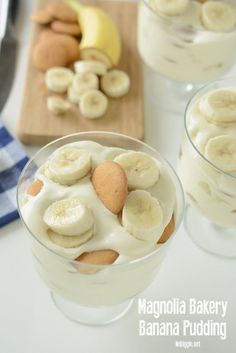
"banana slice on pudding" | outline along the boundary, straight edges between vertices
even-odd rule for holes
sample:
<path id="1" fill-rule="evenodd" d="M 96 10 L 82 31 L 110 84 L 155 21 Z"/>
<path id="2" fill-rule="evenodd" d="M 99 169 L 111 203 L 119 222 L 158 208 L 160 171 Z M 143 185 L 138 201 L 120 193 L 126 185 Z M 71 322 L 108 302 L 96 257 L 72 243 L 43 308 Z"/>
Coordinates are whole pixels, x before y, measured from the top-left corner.
<path id="1" fill-rule="evenodd" d="M 91 168 L 91 157 L 90 153 L 86 150 L 74 147 L 64 147 L 66 148 L 59 149 L 52 157 L 49 161 L 47 165 L 47 169 L 49 178 L 56 182 L 57 182 L 63 185 L 72 185 L 80 179 L 87 175 Z"/>
<path id="2" fill-rule="evenodd" d="M 156 198 L 152 197 L 150 193 L 146 191 L 142 190 L 136 190 L 131 192 L 128 196 L 122 212 L 122 223 L 126 230 L 132 235 L 140 240 L 147 241 L 154 241 L 160 233 L 161 228 L 163 225 L 163 211 L 161 206 L 159 202 Z"/>
<path id="3" fill-rule="evenodd" d="M 155 8 L 159 11 L 164 15 L 171 16 L 179 15 L 185 12 L 187 9 L 190 3 L 190 1 L 188 0 L 155 0 Z"/>
<path id="4" fill-rule="evenodd" d="M 207 30 L 218 32 L 224 32 L 231 31 L 235 27 L 236 21 L 236 14 L 234 10 L 231 5 L 226 3 L 215 1 L 208 1 L 203 4 L 201 14 L 201 19 L 204 26 Z"/>
<path id="5" fill-rule="evenodd" d="M 201 113 L 205 116 L 208 121 L 217 124 L 228 123 L 232 123 L 236 122 L 236 88 L 230 88 L 219 89 L 215 90 L 204 96 L 200 99 L 199 104 L 199 109 Z"/>
<path id="6" fill-rule="evenodd" d="M 131 151 L 126 153 L 121 154 L 114 159 L 116 163 L 120 164 L 126 173 L 128 180 L 128 185 L 130 189 L 146 189 L 153 186 L 158 180 L 160 175 L 160 172 L 156 162 L 150 157 L 146 153 L 140 152 Z"/>
<path id="7" fill-rule="evenodd" d="M 66 247 L 73 247 L 78 246 L 83 243 L 87 241 L 93 235 L 94 229 L 94 219 L 93 214 L 91 209 L 83 204 L 78 198 L 70 198 L 56 201 L 49 206 L 46 210 L 44 214 L 43 219 L 46 224 L 49 228 L 48 233 L 50 239 L 55 243 L 61 246 Z"/>
<path id="8" fill-rule="evenodd" d="M 208 141 L 205 148 L 205 157 L 211 162 L 222 170 L 229 173 L 234 172 L 236 172 L 236 137 L 231 136 L 227 135 L 222 135 L 209 139 Z"/>

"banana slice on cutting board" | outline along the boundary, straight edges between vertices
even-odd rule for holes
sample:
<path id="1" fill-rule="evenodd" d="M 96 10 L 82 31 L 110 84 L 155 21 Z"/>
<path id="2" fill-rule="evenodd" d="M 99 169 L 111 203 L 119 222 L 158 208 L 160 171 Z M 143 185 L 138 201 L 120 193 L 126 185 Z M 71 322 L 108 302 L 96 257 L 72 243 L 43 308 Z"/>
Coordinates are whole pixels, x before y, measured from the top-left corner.
<path id="1" fill-rule="evenodd" d="M 81 98 L 81 94 L 80 94 L 74 89 L 72 85 L 69 88 L 67 93 L 68 99 L 71 103 L 75 104 L 79 104 L 80 98 Z"/>
<path id="2" fill-rule="evenodd" d="M 83 116 L 89 119 L 95 119 L 99 118 L 103 116 L 107 110 L 108 106 L 108 100 L 106 96 L 101 92 L 100 91 L 95 89 L 91 89 L 91 90 L 86 91 L 80 98 L 79 104 L 80 110 Z"/>
<path id="3" fill-rule="evenodd" d="M 205 150 L 205 157 L 216 166 L 222 170 L 229 173 L 234 172 L 236 172 L 236 136 L 222 135 L 209 139 L 209 140 L 206 145 Z"/>
<path id="4" fill-rule="evenodd" d="M 70 69 L 62 67 L 55 67 L 48 69 L 45 76 L 45 82 L 48 89 L 54 92 L 58 93 L 62 93 L 66 92 L 72 81 L 74 76 L 74 74 Z"/>
<path id="5" fill-rule="evenodd" d="M 110 97 L 116 98 L 120 97 L 124 95 L 129 91 L 130 85 L 130 79 L 127 73 L 123 71 L 115 69 L 114 69 L 112 70 L 111 70 L 106 74 L 102 76 L 101 81 L 101 87 L 105 94 Z"/>
<path id="6" fill-rule="evenodd" d="M 227 123 L 231 123 L 236 122 L 236 92 L 235 88 L 226 88 L 222 89 L 218 89 L 202 97 L 199 103 L 199 109 L 201 113 L 205 116 L 208 121 L 217 124 Z"/>
<path id="7" fill-rule="evenodd" d="M 50 230 L 60 235 L 74 237 L 82 236 L 83 235 L 94 227 L 94 218 L 91 209 L 86 206 L 77 198 L 68 198 L 62 200 L 56 201 L 49 206 L 46 210 L 44 214 L 43 219 L 46 224 Z"/>
<path id="8" fill-rule="evenodd" d="M 157 239 L 160 234 L 162 230 L 163 222 L 163 212 L 161 206 L 159 202 L 156 198 L 152 197 L 150 193 L 146 191 L 142 190 L 136 190 L 131 192 L 128 196 L 122 212 L 122 223 L 124 227 L 129 233 L 135 237 L 140 240 L 147 241 L 153 241 Z"/>
<path id="9" fill-rule="evenodd" d="M 63 185 L 71 185 L 80 179 L 87 175 L 91 168 L 91 156 L 89 152 L 85 150 L 74 147 L 65 147 L 58 150 L 51 158 L 48 162 L 47 167 L 48 175 L 50 179 Z"/>
<path id="10" fill-rule="evenodd" d="M 160 174 L 159 168 L 156 162 L 150 157 L 146 153 L 130 151 L 131 152 L 123 153 L 121 154 L 114 159 L 114 161 L 121 165 L 126 173 L 128 180 L 128 185 L 130 189 L 146 189 L 153 186 L 157 182 L 159 178 Z"/>
<path id="11" fill-rule="evenodd" d="M 155 8 L 159 11 L 164 15 L 171 16 L 179 15 L 185 12 L 187 9 L 189 5 L 190 1 L 188 0 L 155 0 Z"/>
<path id="12" fill-rule="evenodd" d="M 91 238 L 94 232 L 93 228 L 91 228 L 91 229 L 84 233 L 79 236 L 67 236 L 61 235 L 52 231 L 49 229 L 47 233 L 51 241 L 59 246 L 66 248 L 72 248 L 77 247 L 86 242 Z"/>
<path id="13" fill-rule="evenodd" d="M 201 19 L 204 26 L 207 30 L 218 32 L 225 32 L 230 31 L 235 27 L 236 21 L 236 12 L 231 5 L 226 3 L 215 1 L 207 1 L 207 2 L 203 4 L 201 14 Z"/>
<path id="14" fill-rule="evenodd" d="M 91 72 L 99 76 L 104 75 L 107 73 L 107 67 L 104 63 L 94 60 L 81 60 L 74 63 L 75 73 Z"/>
<path id="15" fill-rule="evenodd" d="M 80 72 L 82 73 L 77 73 L 74 77 L 72 84 L 73 89 L 79 94 L 81 95 L 87 91 L 91 89 L 98 89 L 99 85 L 99 81 L 97 76 L 94 73 L 90 72 Z"/>
<path id="16" fill-rule="evenodd" d="M 67 112 L 71 107 L 70 103 L 68 102 L 64 99 L 60 97 L 56 96 L 51 96 L 47 98 L 47 107 L 49 111 L 56 115 L 61 115 Z"/>

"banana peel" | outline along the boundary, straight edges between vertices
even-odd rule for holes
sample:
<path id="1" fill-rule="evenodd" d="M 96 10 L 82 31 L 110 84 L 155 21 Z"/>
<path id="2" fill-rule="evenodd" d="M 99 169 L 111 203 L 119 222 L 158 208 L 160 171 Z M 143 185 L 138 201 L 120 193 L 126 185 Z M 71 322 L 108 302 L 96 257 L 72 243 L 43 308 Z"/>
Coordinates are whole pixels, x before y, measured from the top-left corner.
<path id="1" fill-rule="evenodd" d="M 120 59 L 122 47 L 120 34 L 116 25 L 110 16 L 100 8 L 95 6 L 84 5 L 75 0 L 66 0 L 67 4 L 78 14 L 78 21 L 81 28 L 82 36 L 80 44 L 80 55 L 83 60 L 97 60 L 105 63 L 108 68 L 110 68 L 117 65 Z"/>

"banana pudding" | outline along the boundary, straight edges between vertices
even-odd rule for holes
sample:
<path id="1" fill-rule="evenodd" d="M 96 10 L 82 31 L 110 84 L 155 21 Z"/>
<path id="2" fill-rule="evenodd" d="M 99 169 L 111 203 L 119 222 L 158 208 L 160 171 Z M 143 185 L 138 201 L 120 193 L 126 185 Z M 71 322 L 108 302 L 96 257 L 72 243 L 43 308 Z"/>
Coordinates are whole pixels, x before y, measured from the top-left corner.
<path id="1" fill-rule="evenodd" d="M 120 254 L 116 262 L 122 263 L 143 256 L 157 247 L 157 243 L 169 222 L 175 209 L 175 192 L 170 177 L 161 164 L 142 152 L 128 151 L 116 148 L 104 147 L 94 142 L 84 141 L 67 145 L 55 151 L 44 164 L 40 167 L 35 175 L 37 182 L 43 185 L 37 195 L 32 190 L 32 184 L 26 195 L 26 203 L 21 211 L 30 229 L 50 248 L 60 254 L 74 260 L 85 252 L 103 249 L 113 249 Z M 71 237 L 75 237 L 75 243 L 82 246 L 70 246 Z M 61 241 L 63 235 L 65 246 L 57 246 Z M 32 217 L 32 213 L 37 215 Z"/>
<path id="2" fill-rule="evenodd" d="M 138 26 L 138 45 L 140 54 L 145 63 L 155 71 L 170 79 L 178 81 L 196 83 L 206 82 L 220 76 L 234 64 L 236 56 L 235 48 L 236 44 L 236 9 L 235 2 L 231 0 L 208 1 L 186 0 L 178 0 L 174 1 L 164 0 L 142 0 L 139 5 Z"/>
<path id="3" fill-rule="evenodd" d="M 158 154 L 154 156 L 144 150 L 133 150 L 131 142 L 128 149 L 105 146 L 93 141 L 79 141 L 65 144 L 61 143 L 67 138 L 63 138 L 58 148 L 50 148 L 44 161 L 40 158 L 39 168 L 32 167 L 34 171 L 24 188 L 20 203 L 21 216 L 31 234 L 32 249 L 38 271 L 52 292 L 68 300 L 83 305 L 94 306 L 118 304 L 132 297 L 144 289 L 152 281 L 164 258 L 170 237 L 178 226 L 182 205 L 178 181 L 174 179 L 175 175 L 171 168 Z"/>
<path id="4" fill-rule="evenodd" d="M 186 117 L 186 133 L 180 150 L 179 167 L 179 174 L 189 202 L 193 206 L 198 209 L 212 222 L 222 227 L 231 228 L 236 228 L 236 86 L 222 86 L 222 82 L 220 82 L 212 85 L 215 87 L 205 88 L 204 93 L 200 92 L 197 96 L 190 104 L 187 110 Z"/>

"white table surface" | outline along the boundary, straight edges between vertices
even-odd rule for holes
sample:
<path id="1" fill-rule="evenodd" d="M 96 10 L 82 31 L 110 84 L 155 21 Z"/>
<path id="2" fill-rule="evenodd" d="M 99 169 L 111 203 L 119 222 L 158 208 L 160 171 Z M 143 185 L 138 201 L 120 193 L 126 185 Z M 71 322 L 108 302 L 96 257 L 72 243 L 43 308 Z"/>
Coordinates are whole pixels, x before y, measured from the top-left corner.
<path id="1" fill-rule="evenodd" d="M 65 318 L 56 308 L 52 302 L 48 290 L 39 278 L 34 268 L 24 228 L 18 220 L 0 230 L 0 353 L 67 353 L 71 352 L 88 353 L 93 352 L 100 353 L 139 353 L 143 352 L 154 353 L 171 353 L 185 350 L 175 347 L 175 337 L 139 337 L 138 332 L 138 320 L 142 318 L 138 314 L 136 301 L 130 312 L 119 321 L 111 325 L 103 327 L 89 327 L 74 323 Z M 236 322 L 236 261 L 224 259 L 207 254 L 196 247 L 188 237 L 182 225 L 175 238 L 161 270 L 151 286 L 141 296 L 145 298 L 155 300 L 178 298 L 187 300 L 191 297 L 198 299 L 227 300 L 229 309 L 226 316 L 227 328 L 227 338 L 224 342 L 217 338 L 195 338 L 201 341 L 201 347 L 189 349 L 188 352 L 215 353 L 225 352 L 230 353 L 235 352 L 236 338 L 235 332 Z M 145 127 L 145 141 L 156 148 L 175 165 L 180 135 L 182 128 L 183 116 L 165 113 L 150 103 L 146 96 Z M 17 27 L 17 35 L 19 42 L 19 54 L 15 79 L 10 96 L 1 115 L 2 120 L 14 136 L 21 103 L 22 89 L 24 82 L 29 36 L 29 17 L 33 7 L 33 1 L 23 0 L 20 6 L 20 12 Z M 31 156 L 39 147 L 25 146 L 27 153 Z M 185 342 L 194 338 L 184 338 Z M 193 316 L 190 320 L 199 319 Z M 178 320 L 172 317 L 173 322 Z"/>

